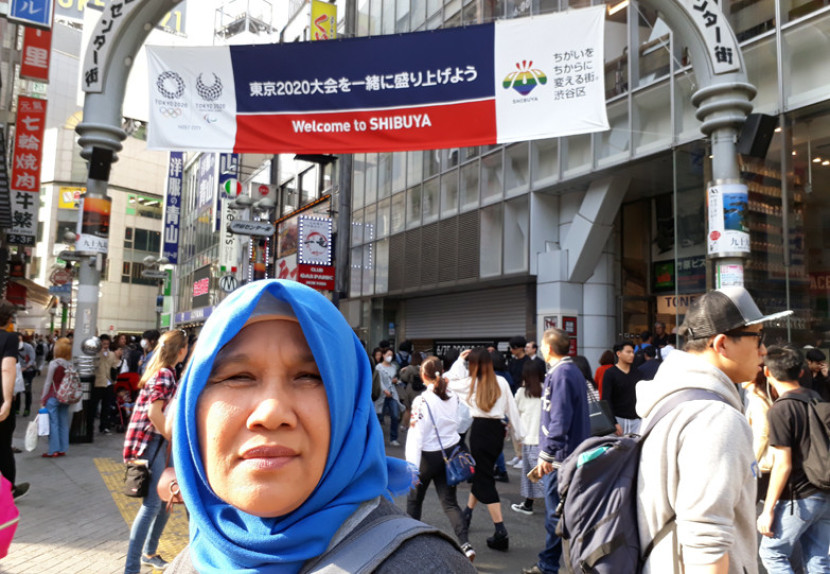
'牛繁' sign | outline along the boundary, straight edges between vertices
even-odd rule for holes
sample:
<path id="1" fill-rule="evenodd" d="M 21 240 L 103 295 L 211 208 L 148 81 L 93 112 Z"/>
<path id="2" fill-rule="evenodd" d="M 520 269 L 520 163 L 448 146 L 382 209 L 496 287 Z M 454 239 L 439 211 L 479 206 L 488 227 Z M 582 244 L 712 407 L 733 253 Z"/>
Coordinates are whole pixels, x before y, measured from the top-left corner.
<path id="1" fill-rule="evenodd" d="M 413 150 L 484 145 L 608 130 L 605 102 L 603 42 L 604 6 L 599 6 L 567 12 L 466 27 L 399 35 L 304 43 L 193 48 L 149 47 L 150 120 L 148 146 L 152 149 L 184 149 L 249 153 L 342 153 Z"/>

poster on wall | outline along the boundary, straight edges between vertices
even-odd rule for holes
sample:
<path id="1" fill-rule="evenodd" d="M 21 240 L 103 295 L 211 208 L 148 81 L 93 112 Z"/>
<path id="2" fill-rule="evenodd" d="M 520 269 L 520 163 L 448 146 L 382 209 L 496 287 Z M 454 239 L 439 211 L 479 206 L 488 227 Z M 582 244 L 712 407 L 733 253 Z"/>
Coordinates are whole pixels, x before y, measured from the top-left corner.
<path id="1" fill-rule="evenodd" d="M 112 201 L 110 197 L 92 197 L 85 195 L 81 197 L 80 206 L 82 213 L 82 217 L 77 226 L 77 234 L 76 249 L 81 252 L 107 254 L 109 247 L 108 241 L 110 217 Z"/>
<path id="2" fill-rule="evenodd" d="M 750 244 L 749 229 L 747 221 L 748 193 L 746 184 L 730 183 L 709 186 L 707 191 L 708 225 L 708 256 L 715 258 L 742 256 L 750 253 Z"/>
<path id="3" fill-rule="evenodd" d="M 598 132 L 609 129 L 604 96 L 604 5 L 490 23 L 403 34 L 341 39 L 336 42 L 306 42 L 206 47 L 148 47 L 149 109 L 148 148 L 224 151 L 243 153 L 349 153 L 416 150 L 486 145 Z"/>

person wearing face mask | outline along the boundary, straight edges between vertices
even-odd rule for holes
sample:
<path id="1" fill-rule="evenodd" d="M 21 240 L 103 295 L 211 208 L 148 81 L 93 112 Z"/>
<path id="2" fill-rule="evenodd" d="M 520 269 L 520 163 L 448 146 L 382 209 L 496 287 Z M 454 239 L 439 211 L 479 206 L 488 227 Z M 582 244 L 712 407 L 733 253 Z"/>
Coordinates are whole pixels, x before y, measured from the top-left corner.
<path id="1" fill-rule="evenodd" d="M 381 395 L 375 403 L 376 410 L 382 426 L 386 412 L 390 417 L 390 432 L 389 437 L 391 446 L 399 447 L 398 437 L 401 405 L 397 388 L 398 380 L 398 366 L 393 362 L 394 352 L 390 347 L 383 352 L 382 362 L 374 367 L 380 376 L 381 388 Z"/>

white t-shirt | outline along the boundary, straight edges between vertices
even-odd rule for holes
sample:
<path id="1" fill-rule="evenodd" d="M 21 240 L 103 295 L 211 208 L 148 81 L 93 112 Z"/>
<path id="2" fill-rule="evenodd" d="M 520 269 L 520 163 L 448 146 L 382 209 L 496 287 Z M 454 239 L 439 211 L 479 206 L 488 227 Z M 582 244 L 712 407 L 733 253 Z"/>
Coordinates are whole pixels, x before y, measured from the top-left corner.
<path id="1" fill-rule="evenodd" d="M 421 451 L 433 452 L 441 450 L 441 445 L 447 453 L 459 442 L 460 438 L 458 431 L 458 406 L 459 400 L 456 394 L 448 390 L 449 400 L 443 400 L 433 392 L 431 386 L 413 401 L 410 428 L 407 435 L 405 454 L 406 460 L 416 466 L 420 466 Z"/>

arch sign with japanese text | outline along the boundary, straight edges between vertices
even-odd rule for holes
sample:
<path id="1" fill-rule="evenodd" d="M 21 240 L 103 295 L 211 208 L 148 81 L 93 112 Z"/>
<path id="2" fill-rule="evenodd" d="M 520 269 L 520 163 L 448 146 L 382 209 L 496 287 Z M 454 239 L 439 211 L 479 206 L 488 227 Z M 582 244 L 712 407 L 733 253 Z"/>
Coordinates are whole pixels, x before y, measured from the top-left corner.
<path id="1" fill-rule="evenodd" d="M 231 151 L 239 153 L 346 153 L 415 150 L 495 144 L 608 130 L 605 102 L 603 37 L 605 6 L 599 6 L 566 12 L 465 27 L 387 36 L 285 44 L 188 48 L 148 46 L 150 98 L 149 149 Z"/>

